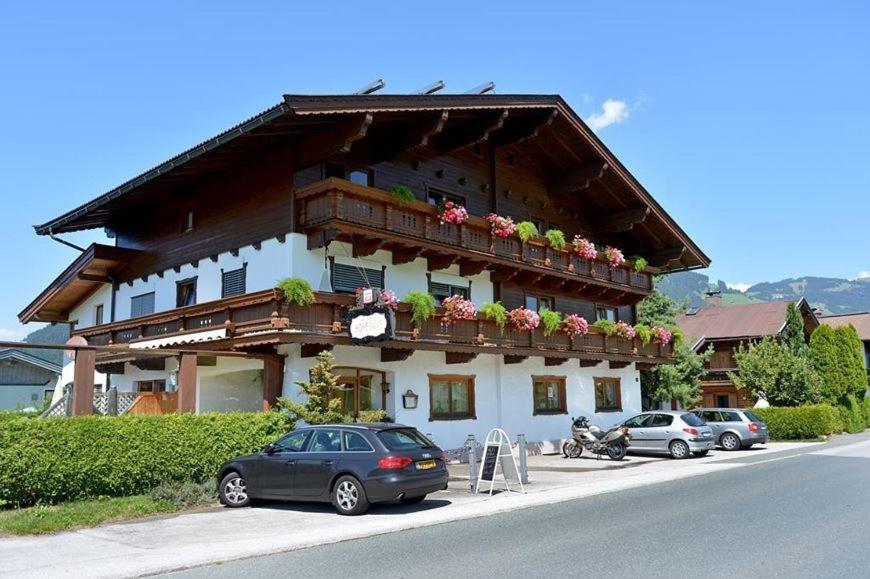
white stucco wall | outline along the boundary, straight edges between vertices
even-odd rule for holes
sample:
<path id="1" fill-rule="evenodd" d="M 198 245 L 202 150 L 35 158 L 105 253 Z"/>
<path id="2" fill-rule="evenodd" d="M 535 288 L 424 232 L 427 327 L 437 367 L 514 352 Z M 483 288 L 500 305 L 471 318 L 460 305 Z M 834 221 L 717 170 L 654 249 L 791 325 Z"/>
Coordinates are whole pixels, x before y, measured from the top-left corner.
<path id="1" fill-rule="evenodd" d="M 96 305 L 103 305 L 103 323 L 109 323 L 111 314 L 111 301 L 112 285 L 108 284 L 101 284 L 98 289 L 86 298 L 70 311 L 68 320 L 75 322 L 75 329 L 81 329 L 94 326 Z"/>

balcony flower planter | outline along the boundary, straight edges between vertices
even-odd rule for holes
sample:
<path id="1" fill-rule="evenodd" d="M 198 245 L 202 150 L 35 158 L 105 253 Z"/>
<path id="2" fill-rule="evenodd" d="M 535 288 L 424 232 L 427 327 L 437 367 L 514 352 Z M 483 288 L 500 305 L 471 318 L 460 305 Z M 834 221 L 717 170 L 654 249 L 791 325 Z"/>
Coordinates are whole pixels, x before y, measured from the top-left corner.
<path id="1" fill-rule="evenodd" d="M 451 223 L 457 225 L 461 225 L 468 220 L 468 211 L 462 206 L 448 200 L 443 203 L 439 208 L 439 213 L 438 217 L 442 225 L 443 224 Z"/>

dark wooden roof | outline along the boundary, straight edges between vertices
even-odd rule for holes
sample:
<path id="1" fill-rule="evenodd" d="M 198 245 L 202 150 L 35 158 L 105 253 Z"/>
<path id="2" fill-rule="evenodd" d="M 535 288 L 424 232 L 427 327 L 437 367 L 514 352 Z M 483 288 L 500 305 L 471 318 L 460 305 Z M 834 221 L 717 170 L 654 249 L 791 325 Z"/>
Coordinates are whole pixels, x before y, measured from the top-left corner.
<path id="1" fill-rule="evenodd" d="M 431 122 L 448 123 L 439 137 L 439 149 L 448 150 L 456 143 L 465 143 L 477 136 L 502 145 L 534 137 L 543 126 L 549 129 L 546 145 L 528 147 L 553 176 L 553 196 L 575 212 L 576 218 L 605 223 L 613 231 L 626 231 L 642 221 L 642 226 L 630 232 L 639 241 L 635 245 L 650 248 L 649 261 L 663 264 L 660 269 L 673 271 L 709 266 L 709 259 L 559 95 L 383 95 L 369 95 L 285 95 L 282 102 L 163 163 L 91 201 L 35 228 L 40 235 L 111 226 L 113 215 L 147 199 L 171 195 L 206 175 L 218 173 L 264 152 L 305 143 L 312 153 L 299 162 L 300 168 L 321 161 L 335 152 L 329 147 L 317 147 L 319 134 L 340 135 L 344 127 L 368 138 L 373 157 L 391 153 L 406 140 L 401 137 L 410 131 L 424 131 Z M 578 190 L 583 189 L 583 212 L 576 211 Z"/>
<path id="2" fill-rule="evenodd" d="M 23 324 L 31 321 L 54 322 L 69 322 L 68 312 L 94 291 L 103 283 L 111 282 L 111 276 L 125 267 L 130 260 L 143 253 L 142 251 L 98 244 L 92 244 L 83 252 L 29 305 L 19 313 L 19 319 Z"/>

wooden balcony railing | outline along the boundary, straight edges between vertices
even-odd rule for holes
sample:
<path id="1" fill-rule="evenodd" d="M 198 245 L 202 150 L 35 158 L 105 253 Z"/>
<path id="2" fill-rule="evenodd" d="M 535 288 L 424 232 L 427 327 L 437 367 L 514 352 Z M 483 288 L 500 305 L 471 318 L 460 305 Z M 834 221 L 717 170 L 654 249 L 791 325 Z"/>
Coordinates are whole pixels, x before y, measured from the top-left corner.
<path id="1" fill-rule="evenodd" d="M 226 337 L 203 343 L 209 348 L 230 348 L 238 345 L 251 336 L 278 335 L 287 342 L 348 344 L 345 313 L 354 300 L 352 296 L 340 294 L 316 293 L 316 302 L 306 307 L 289 305 L 272 289 L 119 322 L 78 330 L 73 334 L 85 337 L 92 345 L 131 344 L 159 337 L 178 336 L 181 344 L 185 334 L 223 328 L 227 331 Z M 452 347 L 479 353 L 574 357 L 665 361 L 673 355 L 672 346 L 655 343 L 644 345 L 640 341 L 605 335 L 593 327 L 588 334 L 572 337 L 560 332 L 545 336 L 541 327 L 533 332 L 522 332 L 507 328 L 502 332 L 494 322 L 482 319 L 463 321 L 451 326 L 442 326 L 440 314 L 418 326 L 412 322 L 410 306 L 402 303 L 396 313 L 394 341 L 377 343 L 385 347 L 450 351 Z"/>
<path id="2" fill-rule="evenodd" d="M 646 272 L 638 272 L 628 266 L 612 267 L 607 262 L 586 260 L 567 250 L 556 250 L 541 242 L 531 241 L 525 244 L 517 237 L 502 238 L 492 235 L 490 225 L 480 217 L 472 216 L 462 225 L 440 223 L 436 208 L 420 201 L 400 202 L 387 192 L 334 178 L 330 178 L 298 189 L 295 194 L 299 204 L 298 215 L 299 229 L 315 236 L 330 227 L 345 225 L 367 228 L 379 238 L 394 239 L 403 237 L 413 245 L 427 246 L 436 245 L 455 253 L 458 248 L 461 254 L 470 258 L 485 259 L 489 263 L 500 262 L 520 266 L 532 266 L 539 270 L 571 274 L 579 281 L 616 287 L 628 291 L 647 293 L 652 290 L 652 276 Z M 326 242 L 329 237 L 323 237 L 321 243 Z"/>

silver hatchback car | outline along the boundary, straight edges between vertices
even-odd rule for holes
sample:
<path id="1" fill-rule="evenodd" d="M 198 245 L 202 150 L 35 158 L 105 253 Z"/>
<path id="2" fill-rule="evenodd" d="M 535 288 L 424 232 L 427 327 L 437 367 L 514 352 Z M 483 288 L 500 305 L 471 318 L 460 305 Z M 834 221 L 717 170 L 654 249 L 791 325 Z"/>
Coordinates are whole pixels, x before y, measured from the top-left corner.
<path id="1" fill-rule="evenodd" d="M 637 415 L 623 422 L 622 426 L 629 429 L 631 440 L 629 452 L 650 453 L 666 453 L 676 459 L 683 459 L 691 456 L 704 456 L 716 445 L 712 429 L 693 413 L 685 411 L 649 411 Z"/>
<path id="2" fill-rule="evenodd" d="M 753 444 L 768 444 L 768 429 L 765 423 L 750 411 L 730 408 L 701 408 L 693 410 L 695 414 L 707 423 L 713 430 L 716 442 L 727 451 L 731 451 L 750 448 Z"/>

